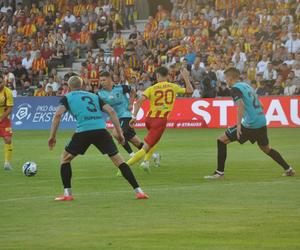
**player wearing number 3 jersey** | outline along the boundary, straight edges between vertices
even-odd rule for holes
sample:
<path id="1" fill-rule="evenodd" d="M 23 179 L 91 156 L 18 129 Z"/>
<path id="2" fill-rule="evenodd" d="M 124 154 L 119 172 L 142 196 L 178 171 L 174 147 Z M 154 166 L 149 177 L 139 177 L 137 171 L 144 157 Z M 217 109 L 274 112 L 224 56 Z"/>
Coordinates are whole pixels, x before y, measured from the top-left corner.
<path id="1" fill-rule="evenodd" d="M 72 76 L 68 82 L 71 92 L 64 96 L 61 100 L 60 105 L 57 109 L 52 124 L 50 136 L 48 142 L 50 150 L 52 150 L 56 143 L 56 133 L 63 113 L 70 112 L 76 119 L 76 131 L 72 138 L 65 148 L 61 161 L 61 177 L 64 187 L 64 195 L 58 197 L 54 200 L 61 201 L 68 201 L 73 200 L 71 185 L 72 170 L 71 167 L 71 161 L 79 154 L 83 155 L 89 147 L 90 145 L 94 145 L 102 154 L 107 154 L 111 160 L 120 170 L 123 176 L 135 190 L 137 199 L 147 199 L 148 197 L 140 188 L 131 170 L 118 152 L 117 148 L 109 132 L 105 129 L 106 126 L 102 111 L 108 113 L 115 128 L 117 134 L 116 137 L 119 143 L 123 144 L 125 140 L 115 111 L 107 104 L 102 101 L 97 95 L 81 90 L 82 80 L 79 76 Z"/>
<path id="2" fill-rule="evenodd" d="M 234 101 L 238 107 L 237 125 L 227 130 L 224 134 L 219 137 L 217 142 L 218 150 L 218 166 L 213 175 L 204 177 L 207 179 L 215 179 L 222 178 L 224 174 L 225 163 L 227 155 L 227 144 L 236 141 L 242 144 L 249 140 L 252 144 L 256 142 L 261 150 L 279 164 L 285 171 L 283 175 L 286 176 L 294 176 L 295 172 L 287 163 L 283 158 L 280 153 L 269 146 L 269 140 L 267 135 L 266 118 L 263 112 L 263 108 L 253 88 L 245 82 L 239 82 L 240 74 L 239 70 L 234 68 L 230 68 L 225 71 L 225 79 L 230 86 L 232 86 L 231 93 Z"/>
<path id="3" fill-rule="evenodd" d="M 181 69 L 181 74 L 186 84 L 186 88 L 182 88 L 175 84 L 167 81 L 168 75 L 168 71 L 166 67 L 161 67 L 156 70 L 156 76 L 158 83 L 152 86 L 145 90 L 141 98 L 135 103 L 132 116 L 132 119 L 130 123 L 132 127 L 136 121 L 136 117 L 140 108 L 144 101 L 148 99 L 150 102 L 150 109 L 146 117 L 146 127 L 148 131 L 147 135 L 144 139 L 144 144 L 143 148 L 136 153 L 134 157 L 133 157 L 128 161 L 128 165 L 132 165 L 139 161 L 146 153 L 150 154 L 155 151 L 155 146 L 159 141 L 166 127 L 168 115 L 173 109 L 177 93 L 178 94 L 190 94 L 193 92 L 193 88 L 189 80 L 189 72 L 185 69 Z"/>

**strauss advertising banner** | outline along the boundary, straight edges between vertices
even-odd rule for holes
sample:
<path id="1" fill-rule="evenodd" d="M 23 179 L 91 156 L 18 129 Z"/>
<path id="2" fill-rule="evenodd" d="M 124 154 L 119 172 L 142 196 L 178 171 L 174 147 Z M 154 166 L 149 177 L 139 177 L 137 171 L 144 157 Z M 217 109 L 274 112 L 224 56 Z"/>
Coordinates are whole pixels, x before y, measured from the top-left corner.
<path id="1" fill-rule="evenodd" d="M 227 98 L 203 99 L 184 98 L 176 100 L 174 108 L 169 117 L 168 128 L 225 128 L 236 124 L 237 110 L 232 99 Z M 59 102 L 60 97 L 17 97 L 15 101 L 12 117 L 13 126 L 14 130 L 46 130 L 50 128 L 53 117 Z M 269 127 L 300 127 L 300 97 L 264 97 L 260 99 L 264 107 L 264 111 L 266 115 Z M 67 113 L 62 117 L 60 129 L 75 129 L 75 119 L 71 114 Z M 145 103 L 140 111 L 138 115 L 138 121 L 136 125 L 137 128 L 145 128 L 144 119 L 149 108 L 149 103 Z M 107 125 L 109 129 L 113 125 L 108 121 Z"/>

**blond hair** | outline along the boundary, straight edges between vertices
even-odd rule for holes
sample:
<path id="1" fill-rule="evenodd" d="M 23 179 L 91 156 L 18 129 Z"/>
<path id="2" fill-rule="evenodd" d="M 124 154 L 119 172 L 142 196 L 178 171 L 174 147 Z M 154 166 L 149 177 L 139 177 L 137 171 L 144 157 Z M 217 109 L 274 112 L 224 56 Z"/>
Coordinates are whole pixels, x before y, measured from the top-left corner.
<path id="1" fill-rule="evenodd" d="M 68 83 L 69 87 L 72 89 L 80 89 L 83 83 L 83 81 L 81 77 L 77 76 L 73 76 L 69 78 Z"/>

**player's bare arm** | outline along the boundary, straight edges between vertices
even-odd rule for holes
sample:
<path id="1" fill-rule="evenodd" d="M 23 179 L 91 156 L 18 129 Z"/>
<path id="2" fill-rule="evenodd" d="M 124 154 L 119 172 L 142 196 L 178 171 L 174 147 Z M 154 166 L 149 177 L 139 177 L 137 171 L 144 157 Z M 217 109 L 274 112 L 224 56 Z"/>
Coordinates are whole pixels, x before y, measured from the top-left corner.
<path id="1" fill-rule="evenodd" d="M 109 115 L 112 122 L 114 126 L 117 133 L 116 136 L 116 138 L 120 144 L 124 144 L 125 142 L 125 141 L 122 130 L 120 126 L 119 120 L 116 113 L 112 107 L 110 105 L 106 104 L 102 107 L 102 108 L 104 112 L 105 112 Z"/>
<path id="2" fill-rule="evenodd" d="M 147 96 L 142 95 L 134 105 L 133 111 L 132 114 L 132 118 L 130 122 L 130 126 L 133 127 L 136 121 L 137 117 L 137 115 L 142 105 L 147 98 L 145 97 Z"/>
<path id="3" fill-rule="evenodd" d="M 62 105 L 60 105 L 57 110 L 54 116 L 51 127 L 50 136 L 48 140 L 48 145 L 50 150 L 51 150 L 55 147 L 56 141 L 56 136 L 57 130 L 59 126 L 62 115 L 67 111 L 66 107 Z"/>
<path id="4" fill-rule="evenodd" d="M 241 128 L 241 124 L 244 113 L 245 107 L 244 108 L 244 103 L 242 99 L 239 99 L 237 102 L 238 111 L 237 120 L 237 138 L 239 139 L 242 133 Z"/>
<path id="5" fill-rule="evenodd" d="M 189 71 L 185 68 L 182 68 L 180 72 L 182 77 L 185 82 L 186 90 L 186 94 L 192 94 L 193 92 L 193 87 L 190 81 L 190 75 Z"/>
<path id="6" fill-rule="evenodd" d="M 1 122 L 11 114 L 13 107 L 12 106 L 8 106 L 4 112 L 2 116 L 1 118 L 0 116 L 0 122 Z"/>
<path id="7" fill-rule="evenodd" d="M 136 91 L 132 88 L 130 92 L 130 96 L 128 108 L 129 111 L 132 111 L 134 102 L 136 97 Z"/>

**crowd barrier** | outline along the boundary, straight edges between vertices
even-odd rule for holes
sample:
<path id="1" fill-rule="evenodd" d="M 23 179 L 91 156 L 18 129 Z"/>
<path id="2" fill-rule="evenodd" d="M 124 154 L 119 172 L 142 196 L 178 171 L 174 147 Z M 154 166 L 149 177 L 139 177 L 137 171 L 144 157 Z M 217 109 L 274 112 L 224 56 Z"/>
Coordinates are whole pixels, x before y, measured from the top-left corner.
<path id="1" fill-rule="evenodd" d="M 236 124 L 237 110 L 232 99 L 228 98 L 200 99 L 188 98 L 176 99 L 174 108 L 169 117 L 168 128 L 225 128 Z M 52 120 L 60 99 L 59 97 L 16 97 L 12 116 L 13 130 L 46 130 L 50 129 Z M 260 98 L 262 104 L 266 115 L 269 127 L 300 127 L 300 96 L 294 96 L 292 97 L 264 97 Z M 70 113 L 65 113 L 62 118 L 60 128 L 63 129 L 75 129 L 75 120 Z M 145 103 L 140 111 L 138 115 L 138 121 L 136 125 L 137 128 L 145 128 L 144 118 L 149 107 L 149 103 Z M 111 123 L 108 121 L 106 126 L 111 127 Z"/>

